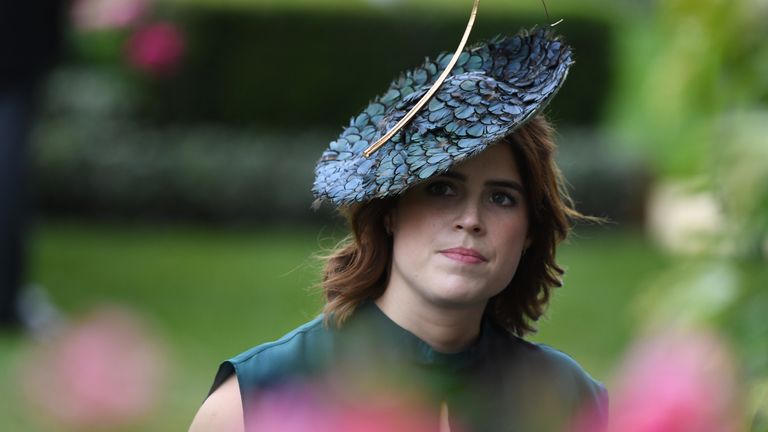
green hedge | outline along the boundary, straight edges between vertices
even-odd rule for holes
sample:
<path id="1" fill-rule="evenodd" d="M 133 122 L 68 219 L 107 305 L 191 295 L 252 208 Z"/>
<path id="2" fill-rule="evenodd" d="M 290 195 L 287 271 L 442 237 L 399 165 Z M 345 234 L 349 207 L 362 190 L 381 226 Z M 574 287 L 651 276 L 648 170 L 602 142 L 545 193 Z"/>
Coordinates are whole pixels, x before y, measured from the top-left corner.
<path id="1" fill-rule="evenodd" d="M 332 213 L 326 207 L 319 214 L 309 209 L 313 199 L 310 193 L 314 164 L 328 143 L 339 131 L 332 129 L 302 129 L 266 132 L 257 128 L 208 123 L 191 125 L 158 126 L 140 122 L 130 117 L 129 86 L 120 85 L 108 75 L 86 70 L 59 71 L 49 88 L 47 110 L 36 136 L 38 155 L 35 175 L 40 205 L 46 213 L 134 218 L 168 218 L 251 223 L 274 222 L 328 222 Z M 560 128 L 560 163 L 573 189 L 580 210 L 592 215 L 607 216 L 616 221 L 641 221 L 648 176 L 642 161 L 610 150 L 616 148 L 592 131 Z"/>
<path id="2" fill-rule="evenodd" d="M 384 88 L 398 72 L 421 63 L 425 54 L 433 55 L 456 45 L 466 22 L 464 16 L 442 15 L 430 17 L 396 14 L 382 10 L 369 12 L 268 12 L 194 7 L 182 9 L 174 14 L 186 34 L 188 50 L 180 72 L 172 78 L 153 80 L 128 71 L 117 54 L 127 35 L 114 33 L 80 35 L 75 41 L 76 52 L 69 67 L 59 69 L 52 78 L 39 133 L 38 194 L 42 209 L 51 213 L 107 215 L 126 217 L 178 217 L 202 220 L 295 222 L 328 219 L 329 212 L 317 214 L 310 210 L 312 169 L 322 150 L 354 113 Z M 611 27 L 599 18 L 567 17 L 556 29 L 575 47 L 577 65 L 548 112 L 558 126 L 592 126 L 597 122 L 611 84 Z M 620 162 L 616 171 L 601 170 L 598 176 L 591 176 L 599 167 L 588 163 L 583 169 L 575 156 L 579 180 L 569 179 L 578 186 L 577 198 L 590 213 L 624 218 L 627 212 L 614 206 L 628 190 L 627 161 Z M 476 22 L 474 41 L 533 25 L 533 20 L 487 14 Z M 589 137 L 578 146 L 594 144 Z"/>
<path id="3" fill-rule="evenodd" d="M 266 222 L 286 223 L 328 221 L 330 212 L 326 209 L 318 214 L 310 209 L 313 198 L 310 192 L 315 161 L 331 136 L 316 132 L 287 135 L 264 134 L 250 130 L 234 130 L 217 126 L 200 126 L 181 128 L 146 128 L 116 120 L 104 120 L 94 123 L 86 119 L 60 119 L 46 122 L 38 136 L 39 149 L 35 174 L 37 194 L 41 208 L 45 213 L 72 216 L 115 217 L 125 219 L 181 219 L 202 221 L 247 223 Z"/>
<path id="4" fill-rule="evenodd" d="M 281 128 L 324 126 L 337 127 L 344 124 L 374 96 L 384 91 L 391 80 L 401 71 L 419 65 L 425 56 L 433 56 L 442 51 L 451 51 L 457 45 L 466 22 L 466 16 L 392 13 L 385 10 L 328 12 L 316 11 L 263 11 L 196 7 L 179 10 L 174 17 L 186 33 L 188 50 L 181 70 L 173 79 L 147 80 L 141 91 L 141 112 L 144 117 L 159 122 L 221 122 Z M 602 19 L 579 16 L 567 17 L 556 28 L 575 49 L 576 64 L 566 84 L 549 110 L 561 123 L 593 124 L 599 119 L 611 84 L 613 57 L 611 50 L 612 27 Z M 477 20 L 472 36 L 475 41 L 543 24 L 540 18 L 488 14 Z"/>

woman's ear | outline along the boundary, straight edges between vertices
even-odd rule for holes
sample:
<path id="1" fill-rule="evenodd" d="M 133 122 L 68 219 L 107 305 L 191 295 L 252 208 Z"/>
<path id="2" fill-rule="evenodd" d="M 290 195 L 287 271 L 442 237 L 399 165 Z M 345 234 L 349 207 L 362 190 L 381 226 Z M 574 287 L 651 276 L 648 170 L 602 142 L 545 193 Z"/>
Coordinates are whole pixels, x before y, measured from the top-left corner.
<path id="1" fill-rule="evenodd" d="M 391 201 L 384 211 L 382 219 L 385 231 L 388 236 L 392 236 L 397 227 L 397 219 L 396 214 L 397 206 L 396 201 Z"/>
<path id="2" fill-rule="evenodd" d="M 385 231 L 388 236 L 391 236 L 393 232 L 393 220 L 392 211 L 390 210 L 385 213 L 383 217 L 383 223 Z"/>
<path id="3" fill-rule="evenodd" d="M 526 238 L 523 249 L 523 255 L 529 249 L 533 242 L 533 239 L 529 234 Z"/>

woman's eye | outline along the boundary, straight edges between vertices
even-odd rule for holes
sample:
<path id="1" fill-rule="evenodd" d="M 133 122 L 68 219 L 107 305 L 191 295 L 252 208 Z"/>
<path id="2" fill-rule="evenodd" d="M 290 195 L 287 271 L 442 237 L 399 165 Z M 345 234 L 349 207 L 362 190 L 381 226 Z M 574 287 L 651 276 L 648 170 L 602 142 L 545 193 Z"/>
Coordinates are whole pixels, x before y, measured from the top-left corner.
<path id="1" fill-rule="evenodd" d="M 427 191 L 430 195 L 437 196 L 450 196 L 455 195 L 455 191 L 453 187 L 448 183 L 444 182 L 433 182 L 427 186 Z"/>
<path id="2" fill-rule="evenodd" d="M 514 206 L 517 202 L 516 198 L 511 195 L 507 193 L 501 192 L 492 192 L 490 195 L 490 201 L 494 204 L 502 206 Z"/>

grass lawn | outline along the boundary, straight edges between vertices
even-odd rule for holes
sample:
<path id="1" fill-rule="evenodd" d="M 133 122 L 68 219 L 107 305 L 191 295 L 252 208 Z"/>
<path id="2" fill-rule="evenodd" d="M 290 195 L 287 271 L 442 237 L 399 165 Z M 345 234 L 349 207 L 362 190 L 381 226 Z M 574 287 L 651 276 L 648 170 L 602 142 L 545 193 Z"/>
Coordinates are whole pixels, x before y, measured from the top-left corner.
<path id="1" fill-rule="evenodd" d="M 168 343 L 173 366 L 166 398 L 144 430 L 153 431 L 185 430 L 208 388 L 220 361 L 252 345 L 277 337 L 318 313 L 321 303 L 318 291 L 312 289 L 320 266 L 312 255 L 333 244 L 332 233 L 314 228 L 277 227 L 258 231 L 193 227 L 97 225 L 75 222 L 42 223 L 34 245 L 34 280 L 45 287 L 62 310 L 73 317 L 100 303 L 118 303 L 135 309 L 150 321 L 158 335 Z M 669 262 L 637 234 L 612 230 L 584 232 L 562 250 L 561 261 L 568 269 L 565 287 L 557 290 L 550 311 L 535 339 L 556 347 L 574 356 L 596 377 L 606 381 L 632 330 L 631 302 L 636 293 Z M 0 430 L 43 431 L 26 415 L 19 400 L 14 371 L 29 343 L 17 336 L 5 335 L 0 339 L 0 368 L 4 375 L 0 384 Z"/>

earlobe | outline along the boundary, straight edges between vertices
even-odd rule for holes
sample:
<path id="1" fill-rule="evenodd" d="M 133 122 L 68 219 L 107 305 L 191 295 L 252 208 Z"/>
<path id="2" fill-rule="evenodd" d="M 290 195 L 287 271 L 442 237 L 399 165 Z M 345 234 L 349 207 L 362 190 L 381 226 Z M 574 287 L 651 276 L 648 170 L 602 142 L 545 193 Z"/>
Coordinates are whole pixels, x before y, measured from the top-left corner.
<path id="1" fill-rule="evenodd" d="M 393 230 L 392 216 L 391 212 L 387 212 L 383 217 L 383 222 L 385 231 L 387 235 L 388 236 L 392 236 Z"/>
<path id="2" fill-rule="evenodd" d="M 524 255 L 531 246 L 533 242 L 533 241 L 532 237 L 528 236 L 525 241 L 523 249 L 523 253 Z"/>

